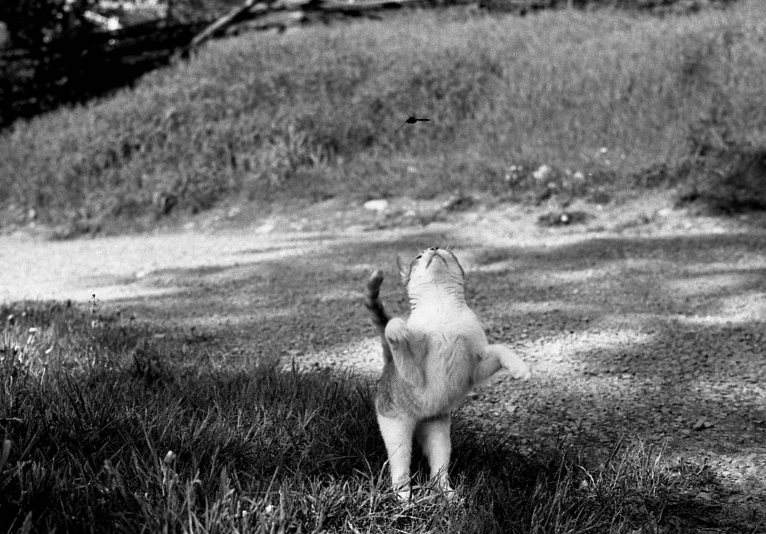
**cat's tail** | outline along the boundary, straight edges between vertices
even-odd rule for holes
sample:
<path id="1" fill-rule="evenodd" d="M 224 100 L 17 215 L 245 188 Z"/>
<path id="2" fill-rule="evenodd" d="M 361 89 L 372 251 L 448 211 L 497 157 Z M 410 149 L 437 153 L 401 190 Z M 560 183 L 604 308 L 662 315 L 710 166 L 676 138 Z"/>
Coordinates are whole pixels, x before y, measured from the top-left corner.
<path id="1" fill-rule="evenodd" d="M 365 306 L 370 311 L 373 322 L 381 338 L 381 342 L 383 349 L 384 361 L 392 361 L 393 358 L 388 343 L 385 338 L 385 328 L 390 318 L 385 310 L 383 305 L 379 297 L 379 293 L 384 277 L 382 271 L 376 270 L 371 276 L 367 284 L 365 299 Z"/>

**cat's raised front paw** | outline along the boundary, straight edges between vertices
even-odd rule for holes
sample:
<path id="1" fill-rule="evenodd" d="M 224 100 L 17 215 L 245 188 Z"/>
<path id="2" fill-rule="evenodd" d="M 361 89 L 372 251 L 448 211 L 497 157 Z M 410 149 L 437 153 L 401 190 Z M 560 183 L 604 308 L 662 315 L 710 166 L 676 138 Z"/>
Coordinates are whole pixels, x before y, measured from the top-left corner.
<path id="1" fill-rule="evenodd" d="M 505 369 L 507 369 L 511 377 L 516 380 L 527 381 L 531 378 L 532 374 L 528 365 L 522 360 L 514 355 L 512 357 L 504 358 L 502 364 Z"/>
<path id="2" fill-rule="evenodd" d="M 385 330 L 385 335 L 386 339 L 391 346 L 396 346 L 406 342 L 409 332 L 405 321 L 400 318 L 393 318 L 387 323 Z"/>

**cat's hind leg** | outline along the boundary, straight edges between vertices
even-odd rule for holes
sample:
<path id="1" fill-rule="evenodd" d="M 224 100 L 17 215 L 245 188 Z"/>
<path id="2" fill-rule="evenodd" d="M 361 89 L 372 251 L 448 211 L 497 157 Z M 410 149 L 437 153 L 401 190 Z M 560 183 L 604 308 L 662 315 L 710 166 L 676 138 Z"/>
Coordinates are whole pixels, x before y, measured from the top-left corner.
<path id="1" fill-rule="evenodd" d="M 410 500 L 410 468 L 413 436 L 415 428 L 415 421 L 407 418 L 393 418 L 384 416 L 378 413 L 377 417 L 382 436 L 387 450 L 393 488 L 401 500 Z"/>
<path id="2" fill-rule="evenodd" d="M 452 489 L 449 484 L 448 472 L 451 450 L 450 427 L 451 421 L 450 414 L 447 413 L 420 423 L 417 430 L 417 437 L 425 455 L 428 459 L 430 468 L 431 479 L 435 481 L 438 487 L 448 498 L 452 498 Z"/>

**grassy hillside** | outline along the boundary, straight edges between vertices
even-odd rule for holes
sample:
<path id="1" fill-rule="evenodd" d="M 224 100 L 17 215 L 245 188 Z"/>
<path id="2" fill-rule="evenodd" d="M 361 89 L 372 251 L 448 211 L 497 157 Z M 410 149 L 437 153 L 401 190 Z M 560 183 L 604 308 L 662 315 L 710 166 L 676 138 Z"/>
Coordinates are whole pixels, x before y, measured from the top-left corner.
<path id="1" fill-rule="evenodd" d="M 712 152 L 760 153 L 766 146 L 766 113 L 761 96 L 766 93 L 766 4 L 755 0 L 739 3 L 728 11 L 708 10 L 693 15 L 663 18 L 612 11 L 545 12 L 524 18 L 472 15 L 463 10 L 406 12 L 384 20 L 299 29 L 281 35 L 253 34 L 211 44 L 194 60 L 150 74 L 133 89 L 76 109 L 61 110 L 17 126 L 0 136 L 0 199 L 3 225 L 31 218 L 93 229 L 105 221 L 161 217 L 179 211 L 196 213 L 230 197 L 257 199 L 283 195 L 313 199 L 336 195 L 381 196 L 405 194 L 426 197 L 457 189 L 487 191 L 501 198 L 539 198 L 553 191 L 563 195 L 587 195 L 601 187 L 623 189 L 676 181 L 685 177 L 698 158 Z M 555 168 L 549 184 L 537 184 L 529 171 L 544 163 Z M 409 112 L 433 121 L 397 129 Z"/>

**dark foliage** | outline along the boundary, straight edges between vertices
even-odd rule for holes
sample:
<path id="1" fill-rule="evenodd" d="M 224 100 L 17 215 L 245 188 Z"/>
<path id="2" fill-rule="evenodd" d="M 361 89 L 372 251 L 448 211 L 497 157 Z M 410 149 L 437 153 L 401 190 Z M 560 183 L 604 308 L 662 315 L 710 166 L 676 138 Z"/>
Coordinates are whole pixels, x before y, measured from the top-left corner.
<path id="1" fill-rule="evenodd" d="M 93 26 L 85 17 L 85 13 L 94 5 L 94 0 L 77 0 L 70 3 L 63 0 L 20 0 L 13 2 L 0 2 L 0 20 L 6 24 L 14 47 L 28 49 L 34 51 L 41 51 L 52 42 L 63 37 L 71 37 L 89 33 L 93 30 Z"/>
<path id="2" fill-rule="evenodd" d="M 762 147 L 753 147 L 733 144 L 726 146 L 704 144 L 699 146 L 694 159 L 689 164 L 689 184 L 678 193 L 678 205 L 693 204 L 710 213 L 728 215 L 766 209 L 766 150 Z"/>

